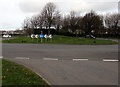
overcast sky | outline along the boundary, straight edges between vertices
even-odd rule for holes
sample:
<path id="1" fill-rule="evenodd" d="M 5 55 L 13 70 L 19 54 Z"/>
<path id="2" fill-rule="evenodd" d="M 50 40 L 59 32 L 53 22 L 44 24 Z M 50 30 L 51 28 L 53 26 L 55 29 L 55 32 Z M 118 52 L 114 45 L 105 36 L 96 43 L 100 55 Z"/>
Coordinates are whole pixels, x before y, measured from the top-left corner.
<path id="1" fill-rule="evenodd" d="M 41 11 L 45 5 L 45 4 L 49 2 L 53 2 L 57 5 L 57 9 L 63 14 L 69 13 L 69 12 L 73 10 L 79 12 L 79 13 L 90 12 L 88 11 L 93 10 L 99 13 L 117 13 L 118 11 L 118 1 L 120 0 L 0 0 L 0 30 L 12 30 L 17 29 L 21 27 L 23 22 L 26 17 L 30 17 L 41 12 Z"/>

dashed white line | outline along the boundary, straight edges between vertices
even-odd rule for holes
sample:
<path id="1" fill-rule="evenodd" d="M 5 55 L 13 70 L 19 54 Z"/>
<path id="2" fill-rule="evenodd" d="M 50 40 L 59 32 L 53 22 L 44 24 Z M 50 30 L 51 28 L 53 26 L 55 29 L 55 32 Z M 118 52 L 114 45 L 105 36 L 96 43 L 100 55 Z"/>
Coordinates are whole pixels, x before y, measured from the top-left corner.
<path id="1" fill-rule="evenodd" d="M 56 58 L 43 58 L 43 60 L 59 60 Z"/>
<path id="2" fill-rule="evenodd" d="M 104 62 L 118 62 L 120 60 L 108 59 L 103 59 Z"/>
<path id="3" fill-rule="evenodd" d="M 73 61 L 88 61 L 88 59 L 73 59 Z"/>
<path id="4" fill-rule="evenodd" d="M 29 59 L 31 58 L 25 57 L 17 57 L 14 59 Z"/>

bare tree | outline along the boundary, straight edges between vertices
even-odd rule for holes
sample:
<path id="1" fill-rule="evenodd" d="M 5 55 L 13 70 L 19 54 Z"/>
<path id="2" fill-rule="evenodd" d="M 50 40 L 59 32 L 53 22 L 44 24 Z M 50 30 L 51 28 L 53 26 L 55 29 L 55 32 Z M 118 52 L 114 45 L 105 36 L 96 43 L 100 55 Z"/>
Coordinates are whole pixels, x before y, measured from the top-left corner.
<path id="1" fill-rule="evenodd" d="M 90 33 L 98 34 L 99 29 L 100 29 L 103 24 L 103 21 L 99 15 L 97 15 L 94 11 L 90 11 L 92 12 L 86 14 L 82 19 L 81 25 L 85 32 L 85 34 L 92 34 Z"/>
<path id="2" fill-rule="evenodd" d="M 38 16 L 38 20 L 37 18 L 38 26 L 41 30 L 43 28 L 44 20 L 44 19 L 41 14 L 39 15 Z"/>
<path id="3" fill-rule="evenodd" d="M 78 33 L 79 35 L 79 33 L 81 30 L 80 31 L 81 21 L 81 16 L 77 15 L 78 14 L 74 11 L 71 11 L 70 14 L 69 14 L 65 16 L 64 17 L 62 20 L 62 25 L 61 23 L 62 27 L 62 31 L 63 30 L 72 34 L 76 34 L 76 37 Z"/>
<path id="4" fill-rule="evenodd" d="M 68 19 L 70 19 L 69 23 L 69 27 L 72 32 L 72 33 L 76 33 L 76 32 L 79 28 L 79 23 L 78 23 L 79 21 L 79 17 L 78 17 L 76 12 L 75 11 L 71 11 L 69 16 L 70 18 Z"/>
<path id="5" fill-rule="evenodd" d="M 105 19 L 105 25 L 107 26 L 108 30 L 108 34 L 112 34 L 115 35 L 119 33 L 120 29 L 120 14 L 114 14 L 110 15 L 107 15 Z"/>
<path id="6" fill-rule="evenodd" d="M 57 31 L 59 31 L 61 26 L 61 16 L 59 11 L 56 11 L 54 18 L 54 24 Z"/>
<path id="7" fill-rule="evenodd" d="M 69 32 L 69 20 L 68 16 L 64 16 L 64 18 L 62 20 L 61 26 L 62 24 L 62 30 L 65 30 L 63 31 Z"/>
<path id="8" fill-rule="evenodd" d="M 71 11 L 70 14 L 63 17 L 61 16 L 60 12 L 56 10 L 56 5 L 53 3 L 50 2 L 46 4 L 41 13 L 30 18 L 26 18 L 23 25 L 24 29 L 27 34 L 32 34 L 34 33 L 34 29 L 40 29 L 38 28 L 42 29 L 43 27 L 47 29 L 48 29 L 48 35 L 50 34 L 50 30 L 53 25 L 57 30 L 58 32 L 59 30 L 62 31 L 63 29 L 63 32 L 68 33 L 76 34 L 76 35 L 81 32 L 85 34 L 102 34 L 107 31 L 103 28 L 105 28 L 103 25 L 103 18 L 102 16 L 97 14 L 93 11 L 89 12 L 90 13 L 84 14 L 86 15 L 82 17 L 77 15 L 78 14 L 74 11 Z M 114 14 L 112 15 L 106 16 L 105 21 L 105 26 L 107 26 L 107 27 L 112 34 L 118 34 L 118 33 L 120 30 L 120 14 Z"/>
<path id="9" fill-rule="evenodd" d="M 24 21 L 23 26 L 23 28 L 30 28 L 30 18 L 26 18 Z"/>
<path id="10" fill-rule="evenodd" d="M 44 17 L 44 25 L 47 26 L 45 27 L 49 29 L 48 32 L 48 34 L 50 34 L 50 30 L 52 24 L 54 20 L 55 10 L 56 12 L 56 7 L 54 3 L 48 2 L 50 3 L 47 3 L 45 7 L 43 9 L 42 13 L 42 17 Z"/>
<path id="11" fill-rule="evenodd" d="M 24 33 L 30 35 L 32 33 L 31 24 L 31 19 L 30 18 L 26 18 L 24 21 L 23 25 Z"/>
<path id="12" fill-rule="evenodd" d="M 34 16 L 32 17 L 30 23 L 31 21 L 31 28 L 36 29 L 37 29 L 37 28 L 39 24 L 38 20 L 38 16 Z"/>

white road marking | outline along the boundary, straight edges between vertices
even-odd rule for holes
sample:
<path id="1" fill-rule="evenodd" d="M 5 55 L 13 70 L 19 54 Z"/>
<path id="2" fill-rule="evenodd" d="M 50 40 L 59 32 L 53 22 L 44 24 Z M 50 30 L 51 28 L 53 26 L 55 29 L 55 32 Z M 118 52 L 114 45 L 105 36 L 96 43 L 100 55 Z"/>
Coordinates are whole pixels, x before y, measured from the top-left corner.
<path id="1" fill-rule="evenodd" d="M 49 82 L 41 75 L 35 72 L 38 76 L 39 76 L 46 82 L 50 85 L 51 85 L 50 82 Z"/>
<path id="2" fill-rule="evenodd" d="M 43 58 L 43 60 L 59 60 L 56 58 Z"/>
<path id="3" fill-rule="evenodd" d="M 4 58 L 2 57 L 4 56 L 0 56 L 0 59 Z"/>
<path id="4" fill-rule="evenodd" d="M 104 62 L 118 62 L 120 60 L 110 59 L 103 59 Z"/>
<path id="5" fill-rule="evenodd" d="M 88 61 L 88 59 L 73 59 L 73 61 Z"/>
<path id="6" fill-rule="evenodd" d="M 25 57 L 17 57 L 14 59 L 29 59 L 31 58 Z"/>

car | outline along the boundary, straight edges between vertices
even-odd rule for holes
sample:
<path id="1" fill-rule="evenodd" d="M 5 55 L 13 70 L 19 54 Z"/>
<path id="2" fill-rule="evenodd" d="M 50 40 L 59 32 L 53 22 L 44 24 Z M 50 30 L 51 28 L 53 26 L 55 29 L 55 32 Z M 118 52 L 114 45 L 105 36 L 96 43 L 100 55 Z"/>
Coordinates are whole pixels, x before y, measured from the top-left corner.
<path id="1" fill-rule="evenodd" d="M 96 37 L 92 35 L 88 35 L 84 36 L 87 38 L 91 38 L 96 39 Z"/>
<path id="2" fill-rule="evenodd" d="M 10 38 L 12 36 L 8 34 L 6 34 L 1 37 L 6 38 Z"/>

